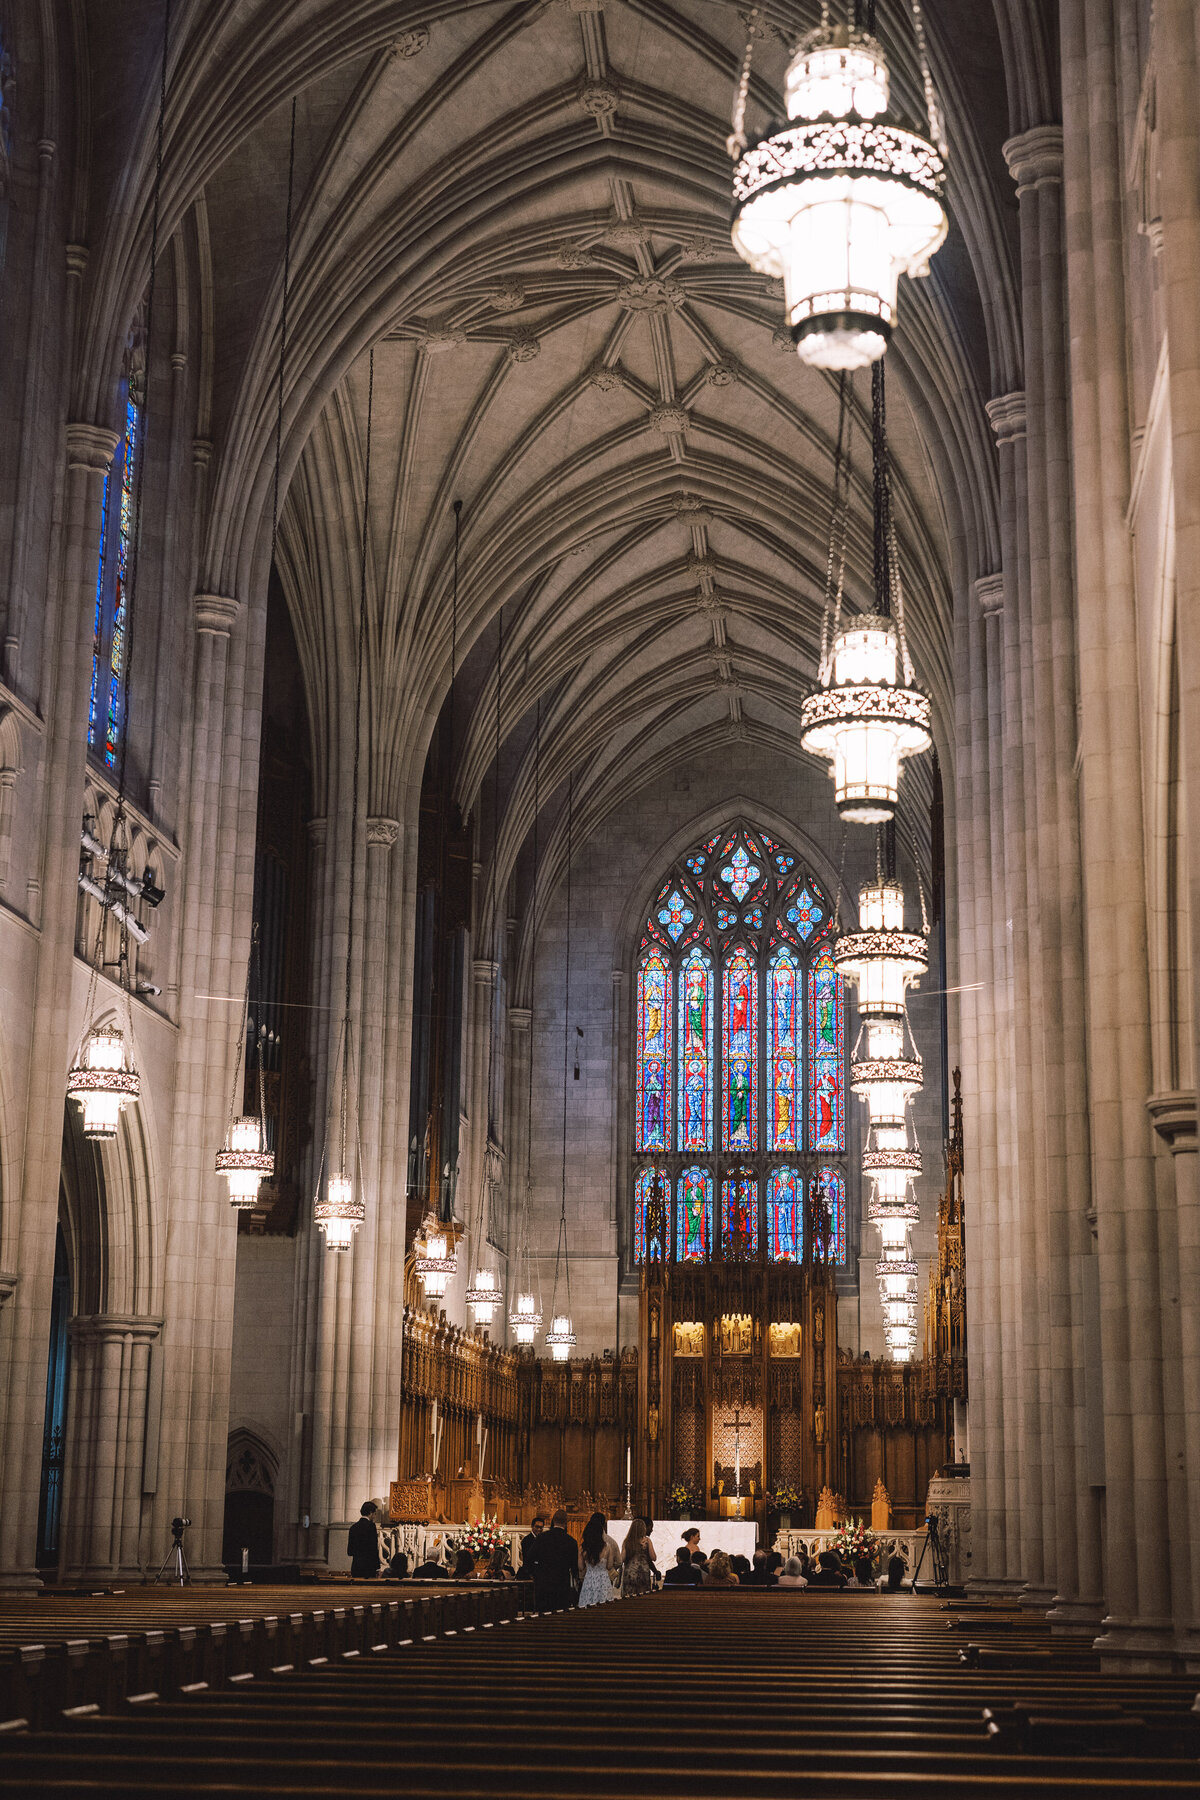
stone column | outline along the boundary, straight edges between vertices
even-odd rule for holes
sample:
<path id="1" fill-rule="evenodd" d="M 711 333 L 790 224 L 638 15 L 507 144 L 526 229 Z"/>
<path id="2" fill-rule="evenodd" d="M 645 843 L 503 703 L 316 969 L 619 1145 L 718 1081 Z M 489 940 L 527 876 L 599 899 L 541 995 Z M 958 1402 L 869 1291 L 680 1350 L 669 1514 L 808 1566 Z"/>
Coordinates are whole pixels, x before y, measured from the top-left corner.
<path id="1" fill-rule="evenodd" d="M 1162 1536 L 1167 1510 L 1156 1202 L 1145 1106 L 1151 1080 L 1138 645 L 1127 512 L 1130 491 L 1123 250 L 1124 201 L 1111 10 L 1087 0 L 1061 0 L 1066 228 L 1071 346 L 1080 721 L 1080 799 L 1086 946 L 1086 1005 L 1092 1178 L 1096 1224 L 1104 1387 L 1107 1617 L 1100 1652 L 1123 1665 L 1150 1666 L 1171 1653 L 1169 1556 Z"/>
<path id="2" fill-rule="evenodd" d="M 71 1321 L 72 1352 L 69 1409 L 64 1460 L 65 1481 L 61 1574 L 67 1580 L 138 1579 L 145 1561 L 153 1558 L 153 1545 L 142 1555 L 142 1483 L 150 1345 L 159 1337 L 161 1318 L 104 1314 Z"/>
<path id="3" fill-rule="evenodd" d="M 519 1261 L 522 1249 L 521 1234 L 526 1205 L 527 1172 L 529 1165 L 529 1109 L 532 1056 L 532 1008 L 509 1006 L 508 1079 L 506 1083 L 506 1163 L 508 1296 L 505 1321 L 515 1302 L 517 1282 L 525 1272 Z M 508 1342 L 506 1331 L 494 1333 L 498 1339 Z"/>
<path id="4" fill-rule="evenodd" d="M 1195 847 L 1200 843 L 1200 314 L 1196 302 L 1200 278 L 1200 125 L 1196 101 L 1200 62 L 1195 9 L 1190 0 L 1156 0 L 1154 11 L 1155 92 L 1159 170 L 1158 198 L 1162 217 L 1162 289 L 1168 337 L 1175 546 L 1175 622 L 1181 705 L 1181 760 L 1186 807 L 1193 988 L 1193 1068 L 1200 1068 L 1200 858 Z M 1195 1096 L 1152 1098 L 1151 1115 L 1174 1152 L 1177 1234 L 1180 1360 L 1187 1501 L 1190 1606 L 1175 1624 L 1193 1668 L 1200 1652 L 1200 1202 L 1195 1151 Z"/>
<path id="5" fill-rule="evenodd" d="M 118 440 L 110 429 L 86 423 L 70 423 L 66 429 L 67 455 L 60 582 L 51 586 L 45 626 L 52 675 L 48 685 L 43 794 L 44 897 L 30 1047 L 24 1164 L 9 1254 L 21 1279 L 5 1312 L 11 1314 L 8 1365 L 0 1382 L 0 1435 L 6 1450 L 0 1462 L 0 1586 L 37 1586 L 35 1552 L 66 1075 L 72 1050 L 70 1006 L 76 908 L 81 798 L 86 761 L 86 738 L 102 484 Z"/>

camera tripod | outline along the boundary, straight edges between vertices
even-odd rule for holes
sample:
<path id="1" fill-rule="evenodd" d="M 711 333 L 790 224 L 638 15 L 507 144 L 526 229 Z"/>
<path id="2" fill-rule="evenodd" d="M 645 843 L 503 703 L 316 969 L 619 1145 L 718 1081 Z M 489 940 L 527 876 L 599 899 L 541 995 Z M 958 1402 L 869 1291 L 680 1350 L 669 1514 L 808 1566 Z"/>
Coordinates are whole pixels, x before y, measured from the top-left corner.
<path id="1" fill-rule="evenodd" d="M 926 1535 L 910 1585 L 910 1592 L 916 1593 L 918 1579 L 927 1553 L 931 1554 L 934 1591 L 940 1594 L 945 1591 L 949 1584 L 946 1552 L 940 1540 L 936 1518 L 929 1517 L 926 1522 Z"/>
<path id="2" fill-rule="evenodd" d="M 182 1586 L 190 1583 L 190 1571 L 183 1545 L 184 1524 L 177 1520 L 172 1522 L 172 1544 L 159 1568 L 152 1585 L 165 1584 Z"/>

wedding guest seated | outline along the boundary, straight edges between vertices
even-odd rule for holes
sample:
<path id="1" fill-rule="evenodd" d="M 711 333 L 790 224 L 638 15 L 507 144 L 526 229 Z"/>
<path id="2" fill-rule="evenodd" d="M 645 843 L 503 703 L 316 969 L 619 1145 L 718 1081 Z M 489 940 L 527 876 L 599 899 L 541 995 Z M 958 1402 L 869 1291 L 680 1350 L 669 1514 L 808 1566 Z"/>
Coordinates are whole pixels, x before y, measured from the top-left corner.
<path id="1" fill-rule="evenodd" d="M 767 1556 L 767 1565 L 770 1572 L 777 1577 L 781 1574 L 784 1564 L 784 1556 L 780 1551 L 772 1549 Z"/>
<path id="2" fill-rule="evenodd" d="M 821 1551 L 818 1557 L 816 1569 L 811 1569 L 807 1579 L 809 1588 L 843 1589 L 847 1586 L 848 1578 L 835 1551 Z"/>
<path id="3" fill-rule="evenodd" d="M 786 1561 L 783 1567 L 783 1572 L 779 1575 L 777 1585 L 781 1588 L 800 1589 L 805 1588 L 808 1584 L 802 1569 L 801 1559 L 797 1556 L 791 1556 Z"/>
<path id="4" fill-rule="evenodd" d="M 859 1556 L 854 1563 L 854 1579 L 847 1584 L 852 1588 L 863 1590 L 874 1590 L 875 1586 L 872 1559 L 867 1556 Z"/>
<path id="5" fill-rule="evenodd" d="M 488 1569 L 488 1580 L 516 1580 L 515 1573 L 512 1567 L 509 1548 L 507 1544 L 502 1544 L 493 1552 Z"/>
<path id="6" fill-rule="evenodd" d="M 884 1591 L 891 1592 L 899 1592 L 907 1570 L 906 1558 L 898 1551 L 894 1551 L 888 1560 L 886 1577 L 884 1584 Z"/>
<path id="7" fill-rule="evenodd" d="M 453 1578 L 459 1580 L 473 1578 L 475 1573 L 475 1562 L 471 1553 L 464 1549 L 458 1551 L 453 1570 Z"/>
<path id="8" fill-rule="evenodd" d="M 742 1585 L 757 1587 L 774 1587 L 777 1583 L 777 1576 L 770 1567 L 766 1550 L 760 1547 L 754 1551 L 753 1564 L 748 1573 L 743 1575 L 739 1572 Z"/>
<path id="9" fill-rule="evenodd" d="M 692 1563 L 703 1571 L 708 1562 L 708 1557 L 703 1551 L 699 1549 L 692 1550 L 691 1559 Z"/>
<path id="10" fill-rule="evenodd" d="M 739 1583 L 746 1583 L 751 1575 L 751 1567 L 749 1559 L 740 1554 L 735 1554 L 729 1558 L 731 1569 L 738 1579 Z"/>
<path id="11" fill-rule="evenodd" d="M 713 1552 L 709 1559 L 703 1577 L 703 1586 L 708 1587 L 731 1587 L 740 1585 L 738 1576 L 733 1570 L 729 1556 L 723 1551 L 718 1549 Z"/>
<path id="12" fill-rule="evenodd" d="M 428 1557 L 413 1570 L 413 1579 L 427 1580 L 448 1578 L 449 1571 L 441 1562 L 432 1557 Z"/>
<path id="13" fill-rule="evenodd" d="M 675 1566 L 667 1570 L 663 1578 L 663 1585 L 675 1587 L 698 1587 L 702 1585 L 703 1577 L 700 1566 L 694 1562 L 686 1546 L 682 1546 L 675 1552 Z"/>
<path id="14" fill-rule="evenodd" d="M 402 1580 L 407 1578 L 409 1571 L 408 1555 L 402 1551 L 397 1551 L 389 1561 L 388 1570 L 388 1575 L 390 1579 Z"/>

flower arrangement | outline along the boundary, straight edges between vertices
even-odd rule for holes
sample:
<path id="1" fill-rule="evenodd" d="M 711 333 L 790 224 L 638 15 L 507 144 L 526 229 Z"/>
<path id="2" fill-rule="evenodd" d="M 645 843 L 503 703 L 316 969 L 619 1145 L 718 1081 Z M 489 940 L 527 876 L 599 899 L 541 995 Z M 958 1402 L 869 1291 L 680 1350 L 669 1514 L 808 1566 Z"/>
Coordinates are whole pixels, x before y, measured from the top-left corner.
<path id="1" fill-rule="evenodd" d="M 879 1556 L 880 1541 L 877 1535 L 864 1523 L 856 1519 L 852 1519 L 841 1527 L 830 1541 L 832 1546 L 845 1560 L 853 1562 L 862 1557 L 867 1557 L 874 1563 Z"/>
<path id="2" fill-rule="evenodd" d="M 506 1541 L 498 1528 L 497 1520 L 494 1516 L 490 1519 L 474 1519 L 465 1531 L 457 1535 L 453 1546 L 456 1552 L 465 1550 L 475 1558 L 490 1556 Z"/>
<path id="3" fill-rule="evenodd" d="M 671 1516 L 676 1518 L 690 1516 L 696 1505 L 695 1497 L 689 1486 L 681 1480 L 676 1480 L 669 1491 L 668 1502 Z"/>
<path id="4" fill-rule="evenodd" d="M 776 1487 L 773 1493 L 767 1496 L 768 1503 L 776 1512 L 787 1513 L 798 1511 L 800 1507 L 800 1497 L 796 1488 L 789 1483 L 781 1482 Z"/>

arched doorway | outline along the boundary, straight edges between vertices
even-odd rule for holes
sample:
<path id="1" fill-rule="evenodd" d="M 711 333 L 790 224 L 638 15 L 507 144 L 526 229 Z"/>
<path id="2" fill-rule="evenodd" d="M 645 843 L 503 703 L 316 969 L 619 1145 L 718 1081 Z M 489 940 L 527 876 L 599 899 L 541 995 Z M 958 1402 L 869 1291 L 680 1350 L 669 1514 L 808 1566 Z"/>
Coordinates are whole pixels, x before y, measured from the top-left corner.
<path id="1" fill-rule="evenodd" d="M 59 1560 L 67 1397 L 69 1377 L 70 1345 L 68 1326 L 71 1313 L 71 1278 L 64 1235 L 60 1224 L 57 1231 L 50 1325 L 50 1334 L 38 1521 L 36 1561 L 39 1569 L 56 1569 Z"/>
<path id="2" fill-rule="evenodd" d="M 259 1566 L 270 1564 L 274 1559 L 274 1497 L 278 1462 L 259 1438 L 243 1429 L 230 1435 L 227 1464 L 222 1560 L 226 1566 L 240 1567 L 244 1549 L 249 1551 L 249 1564 Z"/>

